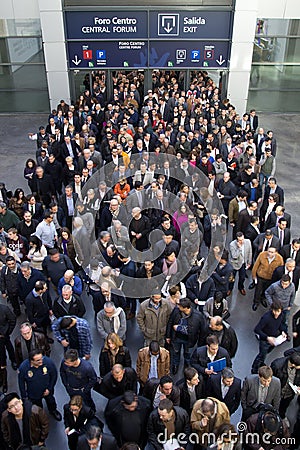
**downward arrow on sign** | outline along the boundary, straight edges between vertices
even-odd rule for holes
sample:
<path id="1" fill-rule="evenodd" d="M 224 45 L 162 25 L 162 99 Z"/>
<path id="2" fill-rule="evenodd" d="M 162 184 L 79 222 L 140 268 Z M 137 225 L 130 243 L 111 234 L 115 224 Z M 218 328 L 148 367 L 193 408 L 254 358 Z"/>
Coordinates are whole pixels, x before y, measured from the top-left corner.
<path id="1" fill-rule="evenodd" d="M 220 65 L 221 65 L 225 62 L 225 58 L 224 60 L 222 55 L 221 55 L 218 57 L 220 58 L 215 61 Z"/>
<path id="2" fill-rule="evenodd" d="M 79 59 L 78 60 L 78 55 L 75 55 L 73 60 L 72 58 L 72 61 L 77 67 L 81 62 L 83 60 Z"/>

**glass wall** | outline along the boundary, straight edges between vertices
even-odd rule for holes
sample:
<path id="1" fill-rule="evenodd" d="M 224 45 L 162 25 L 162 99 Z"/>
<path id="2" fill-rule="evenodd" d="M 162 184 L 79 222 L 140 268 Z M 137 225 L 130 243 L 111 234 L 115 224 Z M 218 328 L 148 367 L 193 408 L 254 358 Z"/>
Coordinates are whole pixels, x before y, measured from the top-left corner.
<path id="1" fill-rule="evenodd" d="M 251 72 L 248 102 L 248 109 L 255 107 L 258 111 L 283 112 L 300 112 L 300 105 L 298 99 L 300 92 L 300 19 L 257 19 L 256 34 L 253 49 L 252 68 Z"/>
<path id="2" fill-rule="evenodd" d="M 45 112 L 49 110 L 49 100 L 44 58 L 42 46 L 40 23 L 39 19 L 24 19 L 20 20 L 8 19 L 0 19 L 0 112 Z"/>

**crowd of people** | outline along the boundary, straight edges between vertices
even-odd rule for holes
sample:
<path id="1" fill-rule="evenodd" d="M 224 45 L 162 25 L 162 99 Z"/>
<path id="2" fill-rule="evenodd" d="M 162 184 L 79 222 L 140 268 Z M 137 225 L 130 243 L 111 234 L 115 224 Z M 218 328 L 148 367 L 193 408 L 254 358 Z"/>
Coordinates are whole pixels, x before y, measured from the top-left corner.
<path id="1" fill-rule="evenodd" d="M 75 103 L 68 105 L 63 99 L 49 116 L 47 123 L 27 135 L 36 145 L 36 154 L 25 162 L 24 176 L 28 183 L 28 194 L 18 187 L 13 193 L 2 184 L 0 188 L 0 287 L 4 301 L 0 305 L 0 383 L 4 396 L 0 403 L 1 424 L 0 447 L 7 450 L 46 448 L 49 429 L 48 412 L 57 422 L 63 419 L 69 450 L 137 450 L 184 449 L 247 450 L 296 449 L 300 443 L 300 413 L 292 430 L 285 413 L 300 389 L 300 310 L 293 315 L 290 329 L 289 320 L 300 278 L 300 238 L 291 235 L 291 215 L 285 211 L 283 190 L 275 179 L 277 144 L 273 131 L 260 126 L 255 109 L 240 116 L 205 71 L 194 72 L 186 92 L 176 72 L 153 71 L 153 87 L 145 93 L 141 72 L 115 72 L 113 95 L 109 98 L 102 73 L 94 73 L 92 86 L 85 79 L 86 89 Z M 262 315 L 254 330 L 259 349 L 245 380 L 241 381 L 233 371 L 239 338 L 230 323 L 232 295 L 246 296 L 246 289 L 253 290 L 252 311 L 262 310 Z M 126 344 L 128 321 L 135 321 L 145 340 L 135 362 Z M 70 400 L 59 412 L 55 395 L 58 372 Z M 294 346 L 267 366 L 264 360 L 274 348 L 291 339 Z M 7 377 L 7 356 L 18 378 L 19 392 L 12 392 Z M 51 358 L 51 347 L 55 340 L 63 347 L 63 358 L 59 369 Z M 105 411 L 97 411 L 93 397 L 101 395 L 108 400 Z M 241 405 L 243 429 L 232 425 L 231 418 Z M 93 346 L 91 327 L 95 328 L 104 342 L 100 350 Z M 92 308 L 96 324 L 88 322 L 84 317 Z M 100 359 L 96 369 L 90 361 L 92 353 Z M 17 338 L 10 342 L 19 315 Z M 111 433 L 102 432 L 105 424 Z"/>

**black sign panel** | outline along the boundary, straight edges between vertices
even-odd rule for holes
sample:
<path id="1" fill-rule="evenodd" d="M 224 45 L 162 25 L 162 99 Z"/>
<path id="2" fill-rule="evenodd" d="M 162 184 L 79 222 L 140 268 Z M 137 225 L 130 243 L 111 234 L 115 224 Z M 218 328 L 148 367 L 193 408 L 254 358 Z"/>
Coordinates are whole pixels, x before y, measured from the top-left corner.
<path id="1" fill-rule="evenodd" d="M 85 44 L 78 42 L 69 42 L 70 68 L 91 68 L 126 67 L 130 68 L 145 67 L 179 67 L 186 68 L 209 67 L 213 68 L 228 67 L 228 59 L 229 43 L 225 41 L 220 41 L 212 43 L 211 41 L 200 41 L 196 42 L 188 41 L 169 41 L 167 48 L 164 41 L 150 41 L 150 49 L 148 53 L 148 40 L 143 41 L 106 41 L 88 42 Z"/>

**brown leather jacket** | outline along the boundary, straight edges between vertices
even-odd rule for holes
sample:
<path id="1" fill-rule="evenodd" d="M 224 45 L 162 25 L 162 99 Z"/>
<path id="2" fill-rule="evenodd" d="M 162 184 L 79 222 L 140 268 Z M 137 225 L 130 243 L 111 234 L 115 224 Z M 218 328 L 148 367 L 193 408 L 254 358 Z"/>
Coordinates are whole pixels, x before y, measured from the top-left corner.
<path id="1" fill-rule="evenodd" d="M 144 385 L 148 379 L 150 368 L 150 363 L 151 359 L 149 349 L 149 347 L 145 347 L 139 350 L 136 365 L 136 371 L 138 378 L 139 382 Z M 157 363 L 158 379 L 165 375 L 170 375 L 170 358 L 169 351 L 161 347 L 160 350 L 160 354 L 158 358 Z"/>
<path id="2" fill-rule="evenodd" d="M 24 413 L 29 414 L 30 437 L 32 445 L 36 445 L 40 442 L 45 442 L 49 432 L 49 421 L 47 415 L 43 409 L 35 405 L 31 405 L 31 402 L 24 400 Z M 8 417 L 10 413 L 7 410 L 3 412 L 1 422 L 1 426 L 4 439 L 8 446 L 14 450 L 19 448 L 12 444 L 15 440 L 11 437 L 13 436 L 14 430 Z"/>

